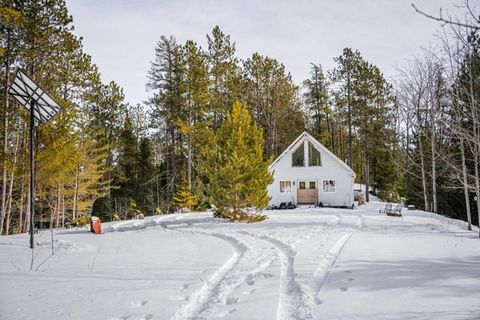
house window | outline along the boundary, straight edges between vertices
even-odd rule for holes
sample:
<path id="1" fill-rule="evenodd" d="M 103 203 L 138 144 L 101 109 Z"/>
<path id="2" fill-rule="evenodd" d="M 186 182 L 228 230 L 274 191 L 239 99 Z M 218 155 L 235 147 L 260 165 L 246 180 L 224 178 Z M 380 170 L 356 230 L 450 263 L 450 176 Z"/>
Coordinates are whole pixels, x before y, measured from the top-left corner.
<path id="1" fill-rule="evenodd" d="M 308 154 L 309 166 L 321 166 L 321 155 L 319 151 L 314 147 L 312 143 L 309 142 L 308 145 Z"/>
<path id="2" fill-rule="evenodd" d="M 310 181 L 309 184 L 309 189 L 316 189 L 316 181 Z"/>
<path id="3" fill-rule="evenodd" d="M 292 166 L 295 167 L 301 167 L 305 166 L 304 155 L 304 143 L 303 143 L 293 152 L 292 157 Z"/>
<path id="4" fill-rule="evenodd" d="M 280 192 L 282 193 L 291 192 L 291 181 L 280 181 Z"/>
<path id="5" fill-rule="evenodd" d="M 323 180 L 323 192 L 335 192 L 336 185 L 336 181 L 334 180 Z"/>
<path id="6" fill-rule="evenodd" d="M 306 189 L 306 185 L 305 181 L 300 181 L 299 184 L 299 189 Z"/>

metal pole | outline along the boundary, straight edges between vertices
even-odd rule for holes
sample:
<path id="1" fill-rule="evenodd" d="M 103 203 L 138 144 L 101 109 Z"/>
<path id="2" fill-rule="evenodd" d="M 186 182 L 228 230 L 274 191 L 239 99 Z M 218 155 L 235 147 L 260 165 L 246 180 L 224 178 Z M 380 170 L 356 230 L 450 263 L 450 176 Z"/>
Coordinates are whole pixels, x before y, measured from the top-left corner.
<path id="1" fill-rule="evenodd" d="M 34 156 L 35 133 L 34 113 L 35 101 L 32 99 L 30 103 L 30 163 L 30 248 L 33 249 L 34 247 L 34 231 L 35 201 L 35 191 L 34 160 L 35 154 Z"/>

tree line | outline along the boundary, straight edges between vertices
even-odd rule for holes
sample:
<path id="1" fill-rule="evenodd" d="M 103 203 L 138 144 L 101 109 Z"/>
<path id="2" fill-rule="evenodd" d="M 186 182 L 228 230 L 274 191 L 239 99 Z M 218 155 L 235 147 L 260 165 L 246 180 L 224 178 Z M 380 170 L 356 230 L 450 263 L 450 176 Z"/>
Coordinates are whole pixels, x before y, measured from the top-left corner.
<path id="1" fill-rule="evenodd" d="M 62 110 L 49 124 L 38 127 L 36 146 L 36 194 L 38 206 L 36 211 L 37 223 L 52 226 L 61 226 L 67 221 L 74 222 L 91 211 L 94 200 L 108 193 L 111 187 L 114 144 L 111 139 L 119 133 L 123 119 L 123 111 L 126 107 L 122 90 L 115 82 L 102 83 L 98 69 L 89 55 L 84 52 L 81 38 L 74 36 L 72 20 L 63 1 L 2 1 L 0 10 L 1 22 L 0 54 L 2 58 L 1 73 L 2 78 L 1 99 L 2 122 L 1 127 L 2 144 L 1 168 L 0 233 L 27 232 L 30 217 L 28 167 L 28 111 L 8 96 L 7 90 L 16 68 L 21 67 L 61 104 Z"/>
<path id="2" fill-rule="evenodd" d="M 461 19 L 449 16 L 434 16 L 423 12 L 414 6 L 415 10 L 428 18 L 441 21 L 444 25 L 436 43 L 428 48 L 423 49 L 421 54 L 408 61 L 405 66 L 399 68 L 396 86 L 396 94 L 400 123 L 397 131 L 399 138 L 399 156 L 395 158 L 396 165 L 403 173 L 403 184 L 404 196 L 412 203 L 427 211 L 435 212 L 466 220 L 469 228 L 480 220 L 480 130 L 480 16 L 466 1 L 465 8 L 465 16 Z"/>
<path id="3" fill-rule="evenodd" d="M 444 36 L 443 49 L 406 64 L 392 84 L 387 80 L 378 66 L 364 58 L 358 50 L 346 48 L 334 59 L 335 67 L 325 71 L 320 64 L 312 62 L 309 77 L 297 85 L 283 64 L 274 58 L 256 52 L 246 59 L 237 58 L 235 42 L 217 26 L 206 36 L 205 48 L 191 40 L 180 44 L 174 36 L 161 36 L 156 45 L 146 83 L 149 100 L 135 105 L 126 102 L 122 90 L 115 82 L 103 83 L 98 69 L 82 46 L 82 39 L 73 34 L 73 21 L 63 0 L 19 1 L 3 0 L 0 13 L 2 74 L 1 105 L 2 151 L 1 216 L 1 233 L 26 232 L 28 227 L 28 115 L 6 92 L 16 67 L 21 67 L 61 104 L 62 112 L 38 130 L 37 155 L 37 221 L 47 226 L 62 226 L 66 223 L 79 223 L 93 213 L 104 220 L 125 219 L 140 213 L 149 215 L 172 212 L 179 208 L 204 209 L 215 205 L 223 208 L 252 205 L 262 208 L 268 203 L 264 186 L 272 181 L 265 168 L 305 129 L 355 170 L 358 183 L 364 183 L 375 194 L 388 201 L 404 201 L 425 209 L 466 219 L 468 211 L 473 223 L 478 209 L 473 197 L 478 193 L 479 130 L 478 106 L 479 52 L 478 27 L 455 26 L 455 33 Z M 239 125 L 244 128 L 233 135 Z M 250 181 L 255 175 L 258 183 Z"/>

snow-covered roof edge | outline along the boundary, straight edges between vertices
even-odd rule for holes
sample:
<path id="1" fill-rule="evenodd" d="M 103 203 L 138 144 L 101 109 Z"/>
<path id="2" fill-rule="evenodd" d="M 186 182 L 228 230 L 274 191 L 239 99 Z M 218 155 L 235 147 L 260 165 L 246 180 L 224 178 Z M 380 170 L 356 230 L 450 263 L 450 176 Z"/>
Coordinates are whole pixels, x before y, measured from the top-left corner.
<path id="1" fill-rule="evenodd" d="M 326 153 L 332 157 L 338 162 L 346 169 L 355 177 L 356 175 L 354 171 L 344 162 L 340 159 L 327 148 L 311 135 L 308 132 L 304 131 L 280 154 L 272 163 L 269 167 L 270 171 L 280 159 L 285 156 L 286 153 L 303 138 L 307 139 L 312 143 L 321 149 Z"/>

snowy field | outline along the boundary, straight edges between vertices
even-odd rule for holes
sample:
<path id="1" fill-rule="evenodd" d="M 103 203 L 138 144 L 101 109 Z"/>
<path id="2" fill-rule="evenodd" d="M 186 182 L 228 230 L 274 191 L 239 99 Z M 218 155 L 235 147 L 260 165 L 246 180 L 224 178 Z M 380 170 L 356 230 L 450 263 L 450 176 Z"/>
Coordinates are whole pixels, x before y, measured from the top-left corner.
<path id="1" fill-rule="evenodd" d="M 30 273 L 31 252 L 26 234 L 0 237 L 0 319 L 299 319 L 480 319 L 480 242 L 475 232 L 467 231 L 463 222 L 419 211 L 404 211 L 404 217 L 398 218 L 377 214 L 383 204 L 373 203 L 356 210 L 320 208 L 305 208 L 281 211 L 267 211 L 269 219 L 263 223 L 247 224 L 222 222 L 205 213 L 150 217 L 143 221 L 127 221 L 114 224 L 104 224 L 104 235 L 93 235 L 84 230 L 59 230 L 54 233 L 55 254 L 51 255 L 50 231 L 38 234 L 33 269 Z"/>

